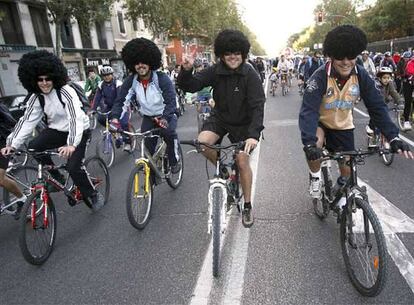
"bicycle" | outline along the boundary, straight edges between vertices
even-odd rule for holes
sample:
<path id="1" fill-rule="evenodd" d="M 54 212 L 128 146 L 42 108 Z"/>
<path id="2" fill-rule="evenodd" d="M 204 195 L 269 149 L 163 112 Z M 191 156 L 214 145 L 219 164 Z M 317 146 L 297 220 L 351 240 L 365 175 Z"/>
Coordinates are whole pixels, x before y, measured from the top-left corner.
<path id="1" fill-rule="evenodd" d="M 287 82 L 288 82 L 287 77 L 288 79 L 288 73 L 282 71 L 281 76 L 281 84 L 282 96 L 288 95 L 287 94 L 289 90 Z"/>
<path id="2" fill-rule="evenodd" d="M 321 167 L 322 175 L 322 194 L 320 199 L 313 199 L 314 213 L 322 220 L 326 218 L 331 210 L 335 212 L 337 216 L 337 222 L 340 223 L 340 236 L 342 252 L 347 272 L 352 284 L 360 294 L 372 297 L 378 295 L 382 290 L 386 282 L 387 268 L 387 249 L 384 234 L 379 219 L 369 203 L 366 187 L 358 185 L 357 170 L 357 165 L 364 164 L 364 158 L 369 155 L 376 154 L 375 150 L 359 150 L 355 151 L 346 151 L 334 153 L 327 153 L 325 150 L 325 157 L 321 158 L 322 163 Z M 351 169 L 351 175 L 344 185 L 333 187 L 331 172 L 331 160 L 342 161 L 349 159 L 345 162 Z M 346 204 L 341 211 L 337 205 L 343 195 L 346 197 Z"/>
<path id="3" fill-rule="evenodd" d="M 200 133 L 202 129 L 202 127 L 204 123 L 210 115 L 211 111 L 212 110 L 208 100 L 200 100 L 196 102 L 197 113 L 197 117 L 198 133 Z"/>
<path id="4" fill-rule="evenodd" d="M 62 191 L 67 198 L 69 205 L 73 206 L 78 204 L 83 201 L 89 208 L 93 208 L 88 200 L 84 201 L 80 192 L 79 188 L 75 186 L 67 174 L 65 178 L 65 182 L 61 182 L 53 178 L 48 171 L 53 170 L 61 170 L 66 171 L 66 164 L 58 165 L 43 165 L 39 163 L 37 167 L 37 178 L 31 182 L 31 192 L 22 208 L 20 222 L 19 246 L 26 261 L 34 265 L 40 265 L 44 263 L 53 251 L 56 235 L 56 214 L 55 205 L 49 193 L 52 187 L 57 193 Z M 103 195 L 105 205 L 109 197 L 110 187 L 109 173 L 106 166 L 102 159 L 96 156 L 87 158 L 83 166 L 90 181 L 95 189 Z M 33 157 L 44 155 L 60 155 L 54 150 L 48 150 L 41 152 L 35 152 L 30 150 L 26 152 Z"/>
<path id="5" fill-rule="evenodd" d="M 241 142 L 227 145 L 212 145 L 194 140 L 190 141 L 181 141 L 180 143 L 186 145 L 190 145 L 196 148 L 196 152 L 202 152 L 202 146 L 216 150 L 218 154 L 216 164 L 215 174 L 209 181 L 208 204 L 208 234 L 212 234 L 213 242 L 213 248 L 212 273 L 215 278 L 219 275 L 220 255 L 220 251 L 221 237 L 225 234 L 231 209 L 236 206 L 239 213 L 243 210 L 242 199 L 243 195 L 240 183 L 240 179 L 239 170 L 235 160 L 237 153 L 242 150 L 245 142 Z M 232 153 L 231 162 L 225 163 L 229 153 Z M 227 176 L 223 170 L 224 166 L 227 170 Z"/>
<path id="6" fill-rule="evenodd" d="M 164 181 L 173 189 L 177 189 L 181 183 L 184 165 L 181 147 L 182 146 L 178 145 L 178 157 L 179 171 L 175 173 L 172 172 L 167 153 L 167 144 L 159 134 L 160 128 L 156 128 L 143 132 L 121 132 L 134 138 L 139 139 L 140 143 L 140 155 L 134 162 L 135 165 L 128 178 L 126 202 L 126 207 L 129 223 L 138 230 L 144 229 L 150 219 L 153 200 L 154 185 L 158 185 Z M 154 154 L 151 154 L 145 145 L 145 140 L 154 138 L 158 140 Z"/>
<path id="7" fill-rule="evenodd" d="M 404 104 L 400 104 L 402 103 L 398 104 L 394 104 L 394 107 L 390 109 L 395 112 L 396 120 L 398 124 L 399 129 L 402 131 L 406 131 L 404 127 L 405 118 L 404 115 Z M 412 124 L 410 125 L 414 125 L 414 113 L 412 110 L 411 113 L 409 117 L 409 122 Z"/>
<path id="8" fill-rule="evenodd" d="M 186 99 L 184 91 L 178 88 L 176 88 L 176 106 L 180 117 L 181 116 L 184 114 L 185 110 L 185 103 Z"/>
<path id="9" fill-rule="evenodd" d="M 384 165 L 389 166 L 393 163 L 394 158 L 394 154 L 392 153 L 384 153 L 385 150 L 389 150 L 390 146 L 389 142 L 387 140 L 380 132 L 378 128 L 374 128 L 374 132 L 372 136 L 368 135 L 367 141 L 368 143 L 368 149 L 375 149 L 378 153 Z"/>
<path id="10" fill-rule="evenodd" d="M 96 153 L 105 163 L 108 168 L 112 166 L 115 159 L 115 147 L 118 148 L 125 145 L 124 139 L 122 137 L 121 132 L 115 130 L 110 126 L 109 117 L 112 111 L 102 112 L 98 110 L 96 112 L 100 115 L 105 116 L 105 128 L 102 132 L 102 137 L 98 142 L 96 148 Z M 134 151 L 136 147 L 136 142 L 134 138 L 131 138 L 131 151 Z M 128 123 L 128 128 L 131 133 L 134 129 L 130 123 Z"/>

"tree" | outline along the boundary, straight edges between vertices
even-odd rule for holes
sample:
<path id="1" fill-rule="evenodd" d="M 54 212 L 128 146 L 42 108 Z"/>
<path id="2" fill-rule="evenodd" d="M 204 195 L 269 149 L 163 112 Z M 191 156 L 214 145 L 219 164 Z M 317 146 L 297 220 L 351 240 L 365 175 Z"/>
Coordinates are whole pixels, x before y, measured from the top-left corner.
<path id="1" fill-rule="evenodd" d="M 102 22 L 110 18 L 111 14 L 110 9 L 114 1 L 115 0 L 101 0 L 97 1 L 85 0 L 78 0 L 74 1 L 70 0 L 45 0 L 45 3 L 52 21 L 56 26 L 56 54 L 60 59 L 62 55 L 61 50 L 61 25 L 65 20 L 69 20 L 74 17 L 78 22 L 82 35 L 89 37 L 90 30 L 90 26 L 96 22 Z"/>

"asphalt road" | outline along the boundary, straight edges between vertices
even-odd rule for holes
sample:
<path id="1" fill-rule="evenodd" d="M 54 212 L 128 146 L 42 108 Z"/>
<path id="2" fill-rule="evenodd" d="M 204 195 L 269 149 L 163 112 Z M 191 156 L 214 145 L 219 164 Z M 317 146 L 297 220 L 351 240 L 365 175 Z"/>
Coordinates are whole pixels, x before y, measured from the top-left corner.
<path id="1" fill-rule="evenodd" d="M 57 237 L 54 251 L 48 261 L 41 267 L 29 265 L 23 258 L 18 247 L 18 224 L 9 216 L 0 217 L 0 304 L 414 304 L 414 293 L 402 273 L 410 273 L 410 264 L 400 269 L 393 259 L 389 258 L 388 281 L 382 293 L 376 298 L 362 298 L 351 284 L 346 273 L 339 242 L 339 227 L 333 217 L 322 222 L 314 215 L 310 199 L 307 193 L 308 174 L 300 139 L 297 121 L 301 100 L 294 87 L 287 96 L 268 97 L 266 105 L 264 139 L 257 154 L 258 159 L 254 201 L 255 225 L 249 230 L 242 228 L 238 214 L 233 214 L 224 244 L 220 278 L 211 279 L 211 268 L 208 263 L 210 238 L 207 233 L 207 192 L 208 188 L 204 159 L 199 155 L 185 154 L 185 171 L 182 185 L 174 191 L 165 184 L 156 187 L 152 217 L 144 231 L 137 231 L 128 223 L 125 207 L 126 182 L 133 163 L 133 157 L 119 151 L 111 172 L 111 192 L 109 204 L 97 213 L 92 213 L 84 206 L 70 207 L 61 195 L 52 194 L 58 213 Z M 385 167 L 377 156 L 367 159 L 365 165 L 359 167 L 359 176 L 373 188 L 402 211 L 410 218 L 414 219 L 413 193 L 414 163 L 397 157 L 391 167 Z M 195 109 L 189 105 L 185 114 L 179 121 L 178 133 L 181 139 L 196 138 L 197 130 Z M 355 112 L 357 148 L 366 144 L 364 129 L 367 119 Z M 409 229 L 396 234 L 409 253 L 414 253 L 414 238 Z M 413 141 L 414 132 L 404 134 Z M 94 152 L 93 142 L 89 151 Z"/>

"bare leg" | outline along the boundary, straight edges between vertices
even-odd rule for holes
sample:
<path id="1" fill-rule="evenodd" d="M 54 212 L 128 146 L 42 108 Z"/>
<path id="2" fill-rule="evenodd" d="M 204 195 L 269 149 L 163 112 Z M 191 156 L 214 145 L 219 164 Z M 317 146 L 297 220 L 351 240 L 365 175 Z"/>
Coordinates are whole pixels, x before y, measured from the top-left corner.
<path id="1" fill-rule="evenodd" d="M 4 169 L 0 169 L 0 187 L 2 187 L 4 188 L 15 195 L 15 196 L 19 198 L 23 196 L 23 194 L 16 183 L 16 182 L 6 177 L 6 172 Z"/>
<path id="2" fill-rule="evenodd" d="M 211 131 L 202 131 L 199 135 L 198 137 L 198 141 L 206 143 L 212 145 L 216 143 L 219 139 L 221 137 L 215 133 Z M 214 150 L 210 149 L 206 147 L 203 147 L 204 151 L 202 152 L 205 157 L 211 162 L 216 165 L 217 156 L 217 152 Z"/>
<path id="3" fill-rule="evenodd" d="M 249 162 L 249 155 L 243 152 L 241 152 L 237 155 L 236 159 L 237 165 L 240 171 L 240 180 L 243 191 L 244 201 L 247 202 L 251 202 L 252 177 L 252 171 Z"/>

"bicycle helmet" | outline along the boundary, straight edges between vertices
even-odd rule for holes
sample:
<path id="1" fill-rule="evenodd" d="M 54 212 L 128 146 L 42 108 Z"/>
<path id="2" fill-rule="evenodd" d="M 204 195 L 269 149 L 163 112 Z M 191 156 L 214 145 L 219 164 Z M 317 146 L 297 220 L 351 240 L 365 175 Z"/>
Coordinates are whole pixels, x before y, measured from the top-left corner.
<path id="1" fill-rule="evenodd" d="M 246 36 L 242 32 L 237 30 L 225 29 L 218 34 L 214 42 L 214 52 L 217 57 L 222 57 L 225 52 L 241 52 L 242 57 L 244 62 L 245 58 L 246 59 L 250 49 L 250 44 Z"/>
<path id="2" fill-rule="evenodd" d="M 324 55 L 336 59 L 341 60 L 345 58 L 351 59 L 355 59 L 362 51 L 366 49 L 367 43 L 367 38 L 364 32 L 360 29 L 354 26 L 350 25 L 342 25 L 333 29 L 326 35 L 325 40 L 323 44 L 323 51 Z"/>
<path id="3" fill-rule="evenodd" d="M 402 56 L 404 58 L 408 58 L 408 59 L 412 57 L 412 53 L 409 51 L 405 51 Z"/>
<path id="4" fill-rule="evenodd" d="M 136 38 L 129 41 L 122 49 L 121 54 L 123 60 L 127 68 L 131 71 L 135 72 L 135 66 L 139 63 L 145 64 L 149 66 L 151 70 L 157 70 L 161 65 L 161 53 L 159 49 L 155 43 L 148 39 L 141 37 L 143 38 Z"/>
<path id="5" fill-rule="evenodd" d="M 390 57 L 391 56 L 391 52 L 388 51 L 384 53 L 385 58 L 386 57 Z"/>
<path id="6" fill-rule="evenodd" d="M 369 55 L 369 51 L 368 50 L 364 50 L 364 52 L 363 50 L 361 54 L 364 55 Z"/>
<path id="7" fill-rule="evenodd" d="M 102 67 L 101 71 L 100 71 L 103 76 L 113 74 L 114 72 L 112 67 L 110 66 L 105 66 L 103 67 Z"/>
<path id="8" fill-rule="evenodd" d="M 67 71 L 61 60 L 53 54 L 45 50 L 36 50 L 23 55 L 19 62 L 18 75 L 20 81 L 25 89 L 30 93 L 42 93 L 37 83 L 37 77 L 43 75 L 48 76 L 53 82 L 53 87 L 59 89 L 67 83 L 68 76 Z"/>
<path id="9" fill-rule="evenodd" d="M 382 75 L 387 74 L 393 75 L 391 74 L 393 74 L 393 70 L 389 67 L 381 67 L 378 71 L 376 75 L 378 76 L 376 77 L 382 77 Z"/>

